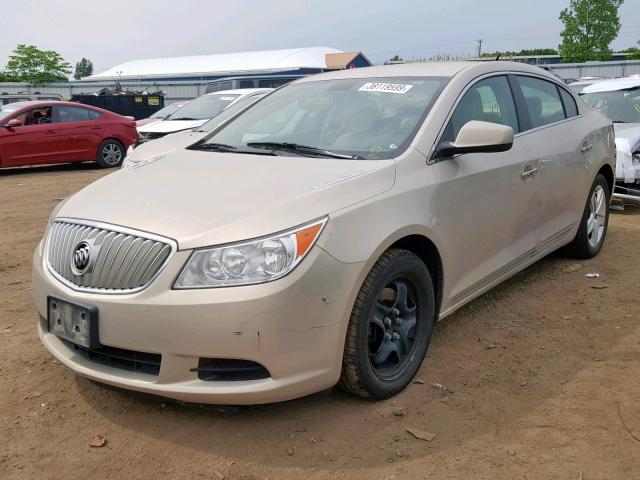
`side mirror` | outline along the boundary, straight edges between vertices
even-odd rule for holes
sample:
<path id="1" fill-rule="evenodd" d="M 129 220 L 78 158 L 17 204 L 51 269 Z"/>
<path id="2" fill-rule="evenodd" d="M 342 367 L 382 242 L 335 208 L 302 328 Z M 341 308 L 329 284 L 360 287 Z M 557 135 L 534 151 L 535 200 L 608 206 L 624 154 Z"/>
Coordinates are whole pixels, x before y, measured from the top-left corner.
<path id="1" fill-rule="evenodd" d="M 13 128 L 23 126 L 23 124 L 20 120 L 16 119 L 11 119 L 3 125 L 6 128 Z"/>
<path id="2" fill-rule="evenodd" d="M 503 152 L 511 149 L 514 141 L 514 133 L 511 127 L 493 123 L 478 121 L 470 121 L 463 126 L 458 134 L 455 142 L 444 142 L 439 145 L 435 153 L 435 157 L 449 157 L 457 154 L 472 153 L 484 153 Z"/>

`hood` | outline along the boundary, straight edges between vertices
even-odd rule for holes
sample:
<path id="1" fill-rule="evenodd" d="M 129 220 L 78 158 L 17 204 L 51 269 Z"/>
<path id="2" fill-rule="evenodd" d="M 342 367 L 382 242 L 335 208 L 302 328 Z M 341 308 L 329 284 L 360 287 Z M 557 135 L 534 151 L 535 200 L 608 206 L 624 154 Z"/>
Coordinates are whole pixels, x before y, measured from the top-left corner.
<path id="1" fill-rule="evenodd" d="M 208 121 L 207 119 L 203 120 L 163 120 L 144 125 L 138 128 L 139 133 L 171 133 L 194 128 L 202 125 Z"/>
<path id="2" fill-rule="evenodd" d="M 208 134 L 208 132 L 203 132 L 188 130 L 170 134 L 154 140 L 143 143 L 134 149 L 132 153 L 127 158 L 128 162 L 138 162 L 151 159 L 160 155 L 167 154 L 179 149 L 183 149 L 193 144 Z"/>
<path id="3" fill-rule="evenodd" d="M 136 120 L 136 127 L 139 127 L 160 121 L 160 119 L 156 118 L 143 118 L 145 119 Z"/>
<path id="4" fill-rule="evenodd" d="M 395 180 L 395 160 L 349 160 L 303 157 L 271 156 L 180 150 L 156 161 L 134 169 L 122 169 L 91 184 L 70 198 L 56 216 L 100 221 L 163 235 L 175 239 L 181 249 L 228 243 L 267 235 L 293 227 L 362 201 L 391 189 Z"/>

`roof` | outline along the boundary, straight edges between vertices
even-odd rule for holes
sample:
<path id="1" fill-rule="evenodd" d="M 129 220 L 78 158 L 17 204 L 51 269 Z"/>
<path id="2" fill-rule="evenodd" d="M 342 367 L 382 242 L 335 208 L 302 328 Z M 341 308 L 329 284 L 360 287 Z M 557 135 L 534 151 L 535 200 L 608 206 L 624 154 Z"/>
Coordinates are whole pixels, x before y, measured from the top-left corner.
<path id="1" fill-rule="evenodd" d="M 497 71 L 511 71 L 536 74 L 559 81 L 559 79 L 547 71 L 537 67 L 522 63 L 503 61 L 482 62 L 468 61 L 458 62 L 426 62 L 386 65 L 336 71 L 317 74 L 297 80 L 296 83 L 343 78 L 365 78 L 388 77 L 416 76 L 435 77 L 452 77 L 465 70 L 474 70 L 482 74 Z"/>
<path id="2" fill-rule="evenodd" d="M 330 47 L 309 47 L 304 48 L 258 51 L 203 55 L 175 57 L 169 57 L 134 60 L 117 65 L 103 72 L 84 78 L 83 80 L 113 80 L 144 77 L 189 76 L 207 76 L 221 74 L 235 74 L 284 71 L 302 68 L 326 68 L 325 61 L 325 54 L 343 53 L 341 51 Z"/>
<path id="3" fill-rule="evenodd" d="M 345 52 L 341 53 L 331 53 L 325 54 L 325 64 L 328 69 L 343 69 L 348 67 L 352 62 L 356 58 L 361 55 L 364 57 L 361 52 Z"/>
<path id="4" fill-rule="evenodd" d="M 611 79 L 598 81 L 589 86 L 584 88 L 581 93 L 583 94 L 592 93 L 596 93 L 631 89 L 640 87 L 640 78 L 619 78 L 615 79 Z"/>

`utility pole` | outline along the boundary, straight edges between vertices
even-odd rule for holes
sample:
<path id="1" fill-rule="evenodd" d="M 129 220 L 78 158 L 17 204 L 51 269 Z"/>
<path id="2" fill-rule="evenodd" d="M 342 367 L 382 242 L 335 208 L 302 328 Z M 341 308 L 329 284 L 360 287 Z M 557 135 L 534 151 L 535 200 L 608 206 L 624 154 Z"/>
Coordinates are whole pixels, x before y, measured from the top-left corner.
<path id="1" fill-rule="evenodd" d="M 480 58 L 482 53 L 482 45 L 484 40 L 483 39 L 479 39 L 478 41 L 477 39 L 478 47 L 478 58 Z"/>

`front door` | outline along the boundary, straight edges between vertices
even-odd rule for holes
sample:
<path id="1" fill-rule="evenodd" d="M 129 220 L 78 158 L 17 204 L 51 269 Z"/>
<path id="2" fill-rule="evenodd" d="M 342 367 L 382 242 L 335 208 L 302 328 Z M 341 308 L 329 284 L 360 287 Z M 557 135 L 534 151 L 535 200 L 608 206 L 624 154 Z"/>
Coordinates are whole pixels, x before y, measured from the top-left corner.
<path id="1" fill-rule="evenodd" d="M 2 163 L 2 167 L 55 163 L 60 161 L 59 152 L 61 148 L 60 139 L 55 125 L 51 123 L 51 106 L 46 106 L 29 110 L 18 114 L 6 120 L 18 119 L 23 125 L 10 128 L 4 128 L 2 138 L 4 157 Z"/>
<path id="2" fill-rule="evenodd" d="M 526 265 L 534 250 L 539 229 L 540 195 L 537 173 L 537 160 L 519 139 L 520 122 L 507 76 L 495 76 L 480 80 L 467 90 L 456 107 L 443 136 L 443 141 L 454 141 L 461 128 L 472 119 L 511 126 L 516 134 L 511 150 L 498 153 L 477 153 L 458 155 L 452 158 L 443 158 L 435 165 L 439 186 L 429 204 L 436 212 L 429 217 L 445 219 L 439 227 L 445 232 L 441 240 L 446 243 L 447 253 L 443 261 L 447 263 L 449 279 L 445 278 L 445 308 L 453 307 L 498 283 L 510 274 Z"/>

